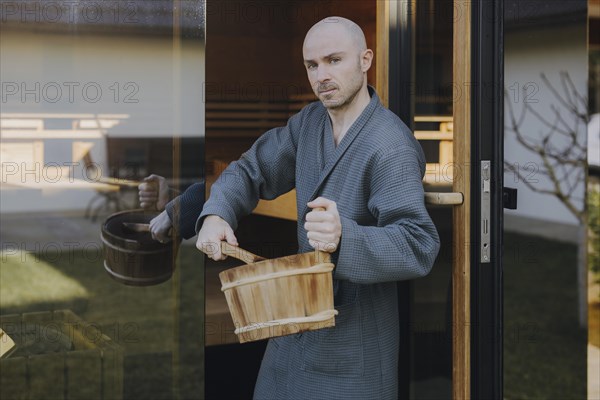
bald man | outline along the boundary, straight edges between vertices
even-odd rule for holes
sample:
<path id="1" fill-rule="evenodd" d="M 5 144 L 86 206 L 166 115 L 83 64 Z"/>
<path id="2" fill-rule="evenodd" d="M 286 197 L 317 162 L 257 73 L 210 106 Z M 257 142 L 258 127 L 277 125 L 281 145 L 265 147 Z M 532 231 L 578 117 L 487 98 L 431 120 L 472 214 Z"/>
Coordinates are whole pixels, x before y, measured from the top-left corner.
<path id="1" fill-rule="evenodd" d="M 329 17 L 317 23 L 307 33 L 303 46 L 304 63 L 311 86 L 320 101 L 309 104 L 290 119 L 285 127 L 275 128 L 263 134 L 239 160 L 231 164 L 214 185 L 197 223 L 198 236 L 197 247 L 217 261 L 224 258 L 216 244 L 222 240 L 238 245 L 234 232 L 240 218 L 252 212 L 259 199 L 273 199 L 295 188 L 297 192 L 298 224 L 297 232 L 300 252 L 308 252 L 317 247 L 330 253 L 335 267 L 333 272 L 335 309 L 339 312 L 334 327 L 271 339 L 265 352 L 254 394 L 257 399 L 396 399 L 399 338 L 396 281 L 420 278 L 429 273 L 439 249 L 438 234 L 425 208 L 422 181 L 425 170 L 424 154 L 413 134 L 397 116 L 382 106 L 373 88 L 367 85 L 367 74 L 374 54 L 367 46 L 362 30 L 352 21 L 338 17 Z"/>

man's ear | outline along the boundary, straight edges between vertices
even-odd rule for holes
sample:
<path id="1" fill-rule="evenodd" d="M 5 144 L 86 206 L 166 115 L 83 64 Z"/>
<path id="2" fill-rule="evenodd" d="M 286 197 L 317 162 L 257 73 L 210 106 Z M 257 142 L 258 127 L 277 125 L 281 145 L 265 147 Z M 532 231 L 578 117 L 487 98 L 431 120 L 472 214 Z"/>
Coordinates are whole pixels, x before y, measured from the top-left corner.
<path id="1" fill-rule="evenodd" d="M 367 49 L 362 52 L 361 57 L 361 66 L 362 72 L 367 72 L 370 68 L 372 63 L 373 57 L 373 52 L 371 49 Z"/>

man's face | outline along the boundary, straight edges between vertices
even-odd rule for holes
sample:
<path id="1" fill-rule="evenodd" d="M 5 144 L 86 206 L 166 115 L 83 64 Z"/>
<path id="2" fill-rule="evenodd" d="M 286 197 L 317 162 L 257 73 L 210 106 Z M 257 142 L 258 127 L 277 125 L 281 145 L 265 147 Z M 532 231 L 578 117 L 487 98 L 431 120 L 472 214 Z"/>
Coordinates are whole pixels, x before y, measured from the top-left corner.
<path id="1" fill-rule="evenodd" d="M 311 87 L 326 108 L 331 109 L 338 109 L 342 108 L 351 102 L 364 84 L 365 76 L 363 69 L 363 58 L 361 52 L 345 29 L 335 23 L 328 23 L 309 33 L 305 40 L 303 50 L 304 62 Z"/>

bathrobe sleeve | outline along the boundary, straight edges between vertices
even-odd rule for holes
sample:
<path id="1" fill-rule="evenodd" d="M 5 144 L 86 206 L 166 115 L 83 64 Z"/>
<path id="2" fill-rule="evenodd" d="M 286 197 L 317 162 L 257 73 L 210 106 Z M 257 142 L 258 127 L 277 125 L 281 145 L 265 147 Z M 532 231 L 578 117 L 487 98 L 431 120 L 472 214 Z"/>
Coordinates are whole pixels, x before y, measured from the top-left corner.
<path id="1" fill-rule="evenodd" d="M 203 181 L 195 183 L 189 187 L 181 194 L 167 204 L 165 208 L 170 219 L 174 227 L 182 238 L 188 239 L 196 235 L 195 228 L 196 221 L 202 210 L 204 204 L 205 194 L 205 182 Z"/>
<path id="2" fill-rule="evenodd" d="M 425 167 L 424 161 L 411 146 L 400 146 L 382 151 L 371 171 L 370 195 L 367 206 L 377 222 L 377 226 L 361 226 L 351 219 L 341 217 L 342 233 L 336 265 L 335 278 L 364 284 L 389 281 L 406 280 L 421 277 L 428 274 L 438 253 L 440 244 L 437 231 L 430 218 L 425 207 L 422 179 Z"/>
<path id="3" fill-rule="evenodd" d="M 295 167 L 298 138 L 300 132 L 305 111 L 302 111 L 289 119 L 286 126 L 272 129 L 263 134 L 240 159 L 230 164 L 211 187 L 210 197 L 205 204 L 196 224 L 196 233 L 200 230 L 204 217 L 210 215 L 217 215 L 227 221 L 233 230 L 237 229 L 238 222 L 242 217 L 251 213 L 260 199 L 274 199 L 294 188 L 295 184 Z"/>

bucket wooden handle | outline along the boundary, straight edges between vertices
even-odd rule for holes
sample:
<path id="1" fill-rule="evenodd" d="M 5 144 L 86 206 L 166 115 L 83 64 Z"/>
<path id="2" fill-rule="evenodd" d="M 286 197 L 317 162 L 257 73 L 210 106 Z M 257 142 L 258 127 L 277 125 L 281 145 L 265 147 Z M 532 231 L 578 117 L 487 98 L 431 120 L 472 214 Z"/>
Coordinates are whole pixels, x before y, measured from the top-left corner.
<path id="1" fill-rule="evenodd" d="M 256 255 L 237 246 L 232 245 L 225 241 L 221 241 L 221 252 L 227 256 L 231 256 L 239 260 L 249 264 L 260 261 L 266 260 L 266 258 Z M 315 249 L 315 263 L 330 263 L 330 254 L 326 252 Z M 325 208 L 318 207 L 313 210 L 320 211 L 325 211 Z"/>
<path id="2" fill-rule="evenodd" d="M 232 245 L 225 241 L 221 241 L 221 252 L 226 255 L 233 257 L 248 264 L 260 261 L 266 260 L 265 258 L 254 254 L 237 246 Z"/>
<path id="3" fill-rule="evenodd" d="M 150 225 L 149 223 L 140 223 L 126 222 L 122 222 L 124 228 L 129 231 L 132 232 L 136 232 L 140 233 L 147 232 L 151 232 Z M 171 226 L 167 232 L 166 236 L 173 237 L 173 229 Z M 153 239 L 157 241 L 159 240 L 155 239 Z"/>

